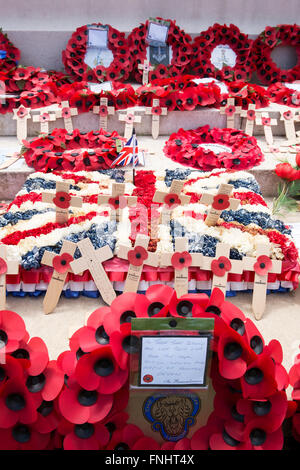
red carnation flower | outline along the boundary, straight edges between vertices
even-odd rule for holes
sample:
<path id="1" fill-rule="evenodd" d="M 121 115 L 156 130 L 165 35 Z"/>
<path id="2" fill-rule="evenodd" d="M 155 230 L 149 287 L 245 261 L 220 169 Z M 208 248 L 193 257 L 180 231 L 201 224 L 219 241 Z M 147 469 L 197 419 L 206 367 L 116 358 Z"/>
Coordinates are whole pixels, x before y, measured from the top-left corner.
<path id="1" fill-rule="evenodd" d="M 223 210 L 227 209 L 230 205 L 229 198 L 229 196 L 225 194 L 218 194 L 214 196 L 212 206 L 215 210 Z"/>
<path id="2" fill-rule="evenodd" d="M 222 277 L 228 272 L 231 270 L 231 263 L 230 261 L 227 257 L 223 256 L 222 256 L 217 259 L 212 261 L 211 265 L 211 269 L 214 275 L 221 277 Z"/>
<path id="3" fill-rule="evenodd" d="M 128 259 L 129 263 L 135 266 L 142 266 L 147 259 L 148 257 L 148 253 L 146 249 L 144 247 L 140 246 L 135 246 L 134 249 L 129 251 L 128 254 Z"/>
<path id="4" fill-rule="evenodd" d="M 71 195 L 66 192 L 62 191 L 58 191 L 53 199 L 53 203 L 58 207 L 61 208 L 66 209 L 70 207 Z"/>
<path id="5" fill-rule="evenodd" d="M 53 266 L 54 270 L 62 274 L 66 273 L 70 268 L 70 263 L 75 259 L 68 253 L 63 253 L 60 255 L 58 255 L 53 258 Z"/>
<path id="6" fill-rule="evenodd" d="M 270 258 L 267 256 L 263 255 L 258 257 L 256 262 L 254 265 L 254 271 L 261 276 L 267 275 L 268 273 L 272 268 L 272 262 Z"/>
<path id="7" fill-rule="evenodd" d="M 192 263 L 192 257 L 189 252 L 184 251 L 186 252 L 177 252 L 173 254 L 171 260 L 172 266 L 176 269 L 182 270 L 181 269 L 190 267 Z"/>
<path id="8" fill-rule="evenodd" d="M 108 346 L 104 346 L 81 357 L 78 362 L 75 371 L 75 376 L 79 384 L 84 388 L 88 390 L 97 390 L 101 393 L 108 394 L 114 393 L 122 387 L 126 381 L 128 376 L 128 371 L 120 369 L 113 355 L 111 348 Z"/>

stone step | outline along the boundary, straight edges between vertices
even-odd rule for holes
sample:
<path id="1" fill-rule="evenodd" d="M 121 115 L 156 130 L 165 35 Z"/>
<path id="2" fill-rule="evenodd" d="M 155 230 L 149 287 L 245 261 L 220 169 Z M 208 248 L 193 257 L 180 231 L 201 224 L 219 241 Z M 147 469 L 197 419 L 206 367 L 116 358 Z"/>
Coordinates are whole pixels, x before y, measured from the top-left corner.
<path id="1" fill-rule="evenodd" d="M 219 109 L 205 107 L 191 111 L 171 111 L 165 116 L 160 116 L 160 135 L 167 135 L 176 132 L 181 128 L 186 130 L 195 128 L 206 125 L 223 128 L 228 126 L 226 125 L 227 116 L 220 113 Z M 79 129 L 83 132 L 87 132 L 99 129 L 99 116 L 91 112 L 86 112 L 72 117 L 73 125 L 74 129 Z M 272 131 L 274 136 L 285 136 L 284 122 L 280 120 L 280 111 L 284 111 L 290 108 L 277 104 L 273 103 L 269 106 L 258 110 L 268 112 L 271 118 L 275 118 L 279 121 L 276 126 L 272 126 Z M 136 131 L 137 135 L 151 135 L 152 129 L 152 116 L 144 114 L 146 108 L 142 107 L 133 107 L 128 109 L 142 116 L 141 123 L 135 124 Z M 13 113 L 8 113 L 0 116 L 0 136 L 16 136 L 16 120 L 13 120 Z M 118 120 L 119 113 L 125 113 L 123 109 L 112 116 L 108 116 L 108 131 L 116 130 L 122 136 L 124 132 L 124 122 Z M 31 137 L 38 135 L 40 128 L 40 123 L 28 118 L 27 122 L 28 136 Z M 246 119 L 236 115 L 235 118 L 235 127 L 238 129 L 245 129 L 245 125 Z M 56 128 L 64 127 L 63 119 L 60 118 L 53 122 L 49 122 L 49 127 L 50 131 Z M 259 136 L 264 134 L 263 127 L 254 125 L 254 135 Z M 58 105 L 52 105 L 47 107 L 41 108 L 42 112 L 58 109 Z M 30 111 L 32 116 L 40 113 L 39 109 L 34 109 Z M 296 129 L 300 131 L 300 120 L 294 124 Z"/>
<path id="2" fill-rule="evenodd" d="M 138 136 L 139 149 L 145 149 L 145 169 L 157 170 L 160 169 L 183 167 L 181 165 L 164 156 L 163 149 L 165 142 L 169 136 L 160 136 L 157 140 L 153 140 L 151 136 Z M 26 165 L 25 160 L 22 158 L 8 168 L 0 171 L 0 200 L 11 200 L 21 188 L 29 174 L 35 171 Z M 275 165 L 278 163 L 273 154 L 267 152 L 264 139 L 258 137 L 258 142 L 265 155 L 265 161 L 260 165 L 248 171 L 254 175 L 260 185 L 264 197 L 274 197 L 277 193 L 278 178 L 274 172 Z M 9 156 L 20 150 L 20 145 L 15 137 L 0 137 L 0 145 L 2 160 L 5 160 L 5 155 Z M 277 138 L 277 145 L 285 141 L 283 138 Z M 144 167 L 138 167 L 139 170 Z"/>

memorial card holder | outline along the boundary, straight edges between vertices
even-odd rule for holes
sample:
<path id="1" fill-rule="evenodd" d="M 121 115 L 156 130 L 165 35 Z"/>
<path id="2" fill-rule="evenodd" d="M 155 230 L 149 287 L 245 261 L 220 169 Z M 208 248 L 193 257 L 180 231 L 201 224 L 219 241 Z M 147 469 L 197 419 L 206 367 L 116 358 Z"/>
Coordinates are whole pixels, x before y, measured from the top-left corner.
<path id="1" fill-rule="evenodd" d="M 208 318 L 187 318 L 173 317 L 163 318 L 133 318 L 131 322 L 130 350 L 129 361 L 130 370 L 129 389 L 129 400 L 127 410 L 129 417 L 129 422 L 139 427 L 145 435 L 151 437 L 161 444 L 170 441 L 175 442 L 186 437 L 189 438 L 195 431 L 204 425 L 213 408 L 213 402 L 214 394 L 210 380 L 211 350 L 210 346 L 213 335 L 214 325 L 214 319 Z"/>

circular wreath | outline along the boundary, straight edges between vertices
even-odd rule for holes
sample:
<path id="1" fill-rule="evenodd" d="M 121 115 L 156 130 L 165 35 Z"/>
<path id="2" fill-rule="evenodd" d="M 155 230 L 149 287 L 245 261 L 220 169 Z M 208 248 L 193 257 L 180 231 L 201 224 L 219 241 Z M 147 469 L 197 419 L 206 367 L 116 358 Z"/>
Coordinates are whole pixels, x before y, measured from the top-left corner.
<path id="1" fill-rule="evenodd" d="M 23 140 L 23 145 L 22 152 L 27 164 L 36 170 L 44 172 L 56 170 L 66 170 L 75 172 L 84 170 L 89 171 L 104 169 L 108 169 L 118 154 L 116 147 L 116 140 L 126 141 L 123 137 L 120 137 L 116 131 L 110 133 L 101 129 L 98 131 L 92 131 L 88 133 L 83 133 L 76 129 L 70 134 L 64 129 L 55 129 L 48 135 L 42 135 L 28 142 Z"/>
<path id="2" fill-rule="evenodd" d="M 267 92 L 270 101 L 285 105 L 291 107 L 300 107 L 300 89 L 297 87 L 298 83 L 293 89 L 293 82 L 288 87 L 286 83 L 277 82 L 272 84 L 268 87 Z"/>
<path id="3" fill-rule="evenodd" d="M 287 415 L 291 413 L 285 390 L 288 384 L 288 376 L 282 364 L 282 352 L 280 343 L 274 339 L 267 345 L 252 321 L 246 318 L 238 308 L 225 300 L 222 292 L 215 288 L 210 298 L 206 295 L 188 295 L 178 298 L 174 290 L 168 286 L 156 285 L 149 288 L 145 294 L 125 293 L 116 298 L 109 307 L 99 308 L 90 315 L 85 326 L 76 331 L 70 339 L 70 350 L 63 352 L 56 361 L 49 361 L 47 347 L 40 338 L 29 339 L 23 320 L 15 312 L 0 311 L 0 348 L 5 347 L 5 360 L 0 365 L 0 450 L 27 449 L 31 450 L 50 449 L 81 450 L 226 450 L 280 450 L 283 445 L 282 425 Z M 180 317 L 214 318 L 215 322 L 210 376 L 215 393 L 214 408 L 207 421 L 201 428 L 191 429 L 191 435 L 176 442 L 165 442 L 162 446 L 154 439 L 144 434 L 131 420 L 126 411 L 129 393 L 128 379 L 130 355 L 139 351 L 140 341 L 131 330 L 131 317 L 169 317 L 172 324 Z"/>
<path id="4" fill-rule="evenodd" d="M 9 71 L 16 66 L 18 61 L 20 58 L 20 53 L 19 49 L 15 47 L 9 39 L 7 35 L 3 33 L 0 28 L 0 72 L 4 72 Z"/>
<path id="5" fill-rule="evenodd" d="M 69 40 L 66 48 L 62 53 L 62 59 L 67 72 L 71 74 L 77 80 L 84 80 L 90 82 L 101 82 L 106 80 L 115 81 L 113 80 L 123 81 L 128 78 L 132 67 L 131 57 L 125 33 L 121 32 L 109 25 L 103 25 L 100 23 L 94 23 L 90 26 L 108 26 L 108 47 L 112 52 L 114 58 L 108 68 L 100 65 L 94 68 L 89 67 L 84 61 L 85 54 L 87 49 L 88 31 L 88 25 L 78 27 Z"/>
<path id="6" fill-rule="evenodd" d="M 265 84 L 280 82 L 291 82 L 300 78 L 300 26 L 296 25 L 279 25 L 275 27 L 266 27 L 264 31 L 258 36 L 253 45 L 253 54 L 256 66 L 256 72 L 260 80 Z M 295 48 L 297 59 L 297 63 L 295 66 L 288 70 L 281 69 L 273 60 L 271 56 L 272 51 L 279 46 L 291 46 Z"/>
<path id="7" fill-rule="evenodd" d="M 231 24 L 231 26 L 215 24 L 208 29 L 202 32 L 194 39 L 193 48 L 193 57 L 190 63 L 190 68 L 191 72 L 197 75 L 205 77 L 213 77 L 219 80 L 249 80 L 253 69 L 253 63 L 251 51 L 253 41 L 246 34 L 242 33 L 237 26 Z M 217 68 L 213 63 L 212 55 L 217 47 L 223 45 L 230 48 L 235 54 L 234 58 L 235 62 L 232 66 L 224 64 L 221 68 Z"/>
<path id="8" fill-rule="evenodd" d="M 149 72 L 149 81 L 159 78 L 163 78 L 175 76 L 183 74 L 189 64 L 192 51 L 191 43 L 191 37 L 176 25 L 176 22 L 172 20 L 167 20 L 170 24 L 166 44 L 172 47 L 172 58 L 169 66 L 162 65 L 154 65 L 150 63 L 155 69 Z M 148 43 L 146 39 L 148 30 L 149 20 L 135 28 L 131 32 L 128 37 L 128 43 L 133 59 L 133 67 L 134 79 L 138 82 L 142 82 L 143 71 L 137 68 L 139 64 L 143 64 L 147 57 L 147 51 Z M 158 20 L 162 20 L 162 18 L 155 18 Z"/>
<path id="9" fill-rule="evenodd" d="M 211 128 L 211 130 L 208 125 L 192 130 L 179 129 L 178 133 L 173 133 L 166 142 L 164 148 L 165 155 L 175 161 L 183 165 L 207 171 L 217 168 L 226 168 L 236 170 L 245 170 L 257 165 L 263 161 L 264 157 L 262 152 L 257 143 L 256 138 L 248 135 L 242 131 L 234 129 L 229 129 Z"/>

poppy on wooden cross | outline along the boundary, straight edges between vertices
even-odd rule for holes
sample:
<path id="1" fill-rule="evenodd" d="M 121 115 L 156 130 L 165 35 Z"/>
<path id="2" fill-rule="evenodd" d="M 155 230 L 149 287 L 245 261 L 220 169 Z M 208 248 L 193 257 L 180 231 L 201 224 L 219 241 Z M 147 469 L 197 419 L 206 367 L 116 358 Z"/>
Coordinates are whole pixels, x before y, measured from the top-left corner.
<path id="1" fill-rule="evenodd" d="M 226 124 L 227 128 L 236 128 L 235 123 L 235 116 L 240 114 L 242 110 L 243 109 L 239 106 L 235 106 L 235 99 L 233 98 L 228 98 L 225 106 L 220 108 L 220 114 L 224 114 L 227 116 L 227 120 Z"/>
<path id="2" fill-rule="evenodd" d="M 152 103 L 152 107 L 146 107 L 145 112 L 146 115 L 152 115 L 152 135 L 153 139 L 157 139 L 159 135 L 160 121 L 160 116 L 166 116 L 167 114 L 167 107 L 161 107 L 160 104 L 160 100 L 158 99 L 153 99 Z"/>
<path id="3" fill-rule="evenodd" d="M 250 103 L 247 109 L 245 110 L 241 110 L 241 114 L 240 112 L 241 117 L 246 118 L 245 131 L 245 133 L 251 136 L 253 135 L 254 125 L 256 117 L 256 106 L 254 103 Z"/>
<path id="4" fill-rule="evenodd" d="M 184 205 L 189 204 L 191 197 L 184 194 L 182 192 L 185 182 L 184 180 L 173 180 L 170 187 L 169 191 L 162 191 L 158 190 L 154 193 L 153 202 L 158 203 L 163 203 L 164 205 L 162 209 L 161 218 L 161 224 L 169 223 L 171 215 L 172 210 L 173 210 L 180 205 Z"/>
<path id="5" fill-rule="evenodd" d="M 44 134 L 49 134 L 49 122 L 54 122 L 57 118 L 57 117 L 56 113 L 52 112 L 44 112 L 40 110 L 39 114 L 34 114 L 32 118 L 33 122 L 39 122 L 40 124 L 40 132 Z"/>
<path id="6" fill-rule="evenodd" d="M 13 109 L 13 115 L 14 113 L 13 120 L 17 120 L 17 128 L 16 133 L 18 141 L 21 143 L 27 138 L 27 120 L 32 118 L 31 117 L 30 113 L 31 109 L 27 108 L 22 105 L 18 108 Z"/>
<path id="7" fill-rule="evenodd" d="M 77 243 L 77 246 L 81 253 L 81 257 L 71 262 L 70 265 L 74 273 L 79 274 L 88 269 L 104 301 L 105 301 L 109 306 L 116 297 L 116 294 L 103 266 L 104 261 L 111 259 L 114 255 L 111 249 L 108 245 L 98 249 L 95 249 L 90 239 L 86 238 Z"/>
<path id="8" fill-rule="evenodd" d="M 117 255 L 119 258 L 128 260 L 129 266 L 124 288 L 124 292 L 137 292 L 141 276 L 143 270 L 143 266 L 146 265 L 157 267 L 159 263 L 158 255 L 154 253 L 148 251 L 148 246 L 150 237 L 146 235 L 138 234 L 136 237 L 135 244 L 133 248 L 130 246 L 120 245 L 117 249 Z"/>
<path id="9" fill-rule="evenodd" d="M 15 260 L 8 259 L 7 254 L 7 250 L 5 245 L 0 245 L 0 310 L 4 310 L 6 303 L 6 275 L 14 275 L 18 274 L 19 270 L 19 261 Z"/>
<path id="10" fill-rule="evenodd" d="M 73 126 L 72 117 L 78 115 L 78 109 L 76 108 L 71 108 L 69 102 L 70 101 L 64 100 L 66 101 L 62 101 L 60 105 L 58 110 L 56 112 L 57 117 L 59 118 L 63 118 L 65 127 L 68 133 L 72 133 L 74 129 L 73 130 Z"/>
<path id="11" fill-rule="evenodd" d="M 139 64 L 138 65 L 138 69 L 142 70 L 143 72 L 142 83 L 143 85 L 147 85 L 149 81 L 149 72 L 153 70 L 154 70 L 154 68 L 150 63 L 149 61 L 145 59 L 143 63 Z"/>
<path id="12" fill-rule="evenodd" d="M 110 115 L 114 115 L 115 113 L 115 107 L 113 106 L 108 106 L 108 99 L 104 97 L 101 97 L 99 106 L 94 106 L 93 109 L 93 113 L 98 114 L 100 119 L 99 124 L 101 129 L 107 130 L 108 116 Z"/>
<path id="13" fill-rule="evenodd" d="M 48 192 L 42 192 L 42 201 L 46 203 L 50 203 L 55 205 L 56 215 L 56 222 L 61 224 L 67 222 L 69 217 L 69 207 L 82 207 L 82 198 L 78 196 L 72 196 L 69 194 L 70 186 L 68 183 L 56 181 L 56 193 Z"/>
<path id="14" fill-rule="evenodd" d="M 261 126 L 263 126 L 263 128 L 265 136 L 266 141 L 268 145 L 273 145 L 274 139 L 273 140 L 272 126 L 277 126 L 277 119 L 269 117 L 269 113 L 268 112 L 256 111 L 256 116 L 255 121 L 256 125 Z"/>
<path id="15" fill-rule="evenodd" d="M 129 109 L 124 113 L 119 113 L 119 120 L 125 123 L 124 136 L 127 140 L 129 140 L 133 133 L 133 125 L 136 123 L 141 123 L 141 115 L 135 115 L 134 111 Z"/>
<path id="16" fill-rule="evenodd" d="M 200 199 L 199 203 L 204 205 L 211 206 L 205 220 L 206 225 L 211 226 L 216 225 L 223 210 L 229 209 L 231 210 L 235 210 L 239 207 L 240 201 L 234 198 L 229 198 L 233 190 L 233 185 L 227 184 L 221 184 L 216 195 L 208 193 L 203 193 Z"/>
<path id="17" fill-rule="evenodd" d="M 257 320 L 261 319 L 265 310 L 266 304 L 267 286 L 269 273 L 275 273 L 280 274 L 282 270 L 282 261 L 272 259 L 269 257 L 270 253 L 270 246 L 267 244 L 257 244 L 256 251 L 257 257 L 243 257 L 244 271 L 255 271 L 253 289 L 252 307 L 254 315 Z"/>
<path id="18" fill-rule="evenodd" d="M 43 303 L 44 313 L 47 314 L 51 313 L 56 307 L 65 284 L 68 273 L 72 271 L 70 264 L 74 259 L 74 255 L 76 248 L 76 244 L 68 240 L 64 240 L 59 254 L 49 251 L 45 251 L 42 259 L 41 264 L 53 267 L 53 273 L 45 295 Z"/>
<path id="19" fill-rule="evenodd" d="M 125 193 L 125 183 L 113 183 L 112 186 L 111 194 L 106 195 L 100 194 L 98 197 L 98 205 L 102 205 L 104 204 L 109 205 L 112 210 L 111 213 L 111 219 L 113 220 L 120 221 L 123 209 L 128 206 L 129 207 L 136 205 L 137 201 L 137 196 L 127 196 L 123 193 Z"/>

